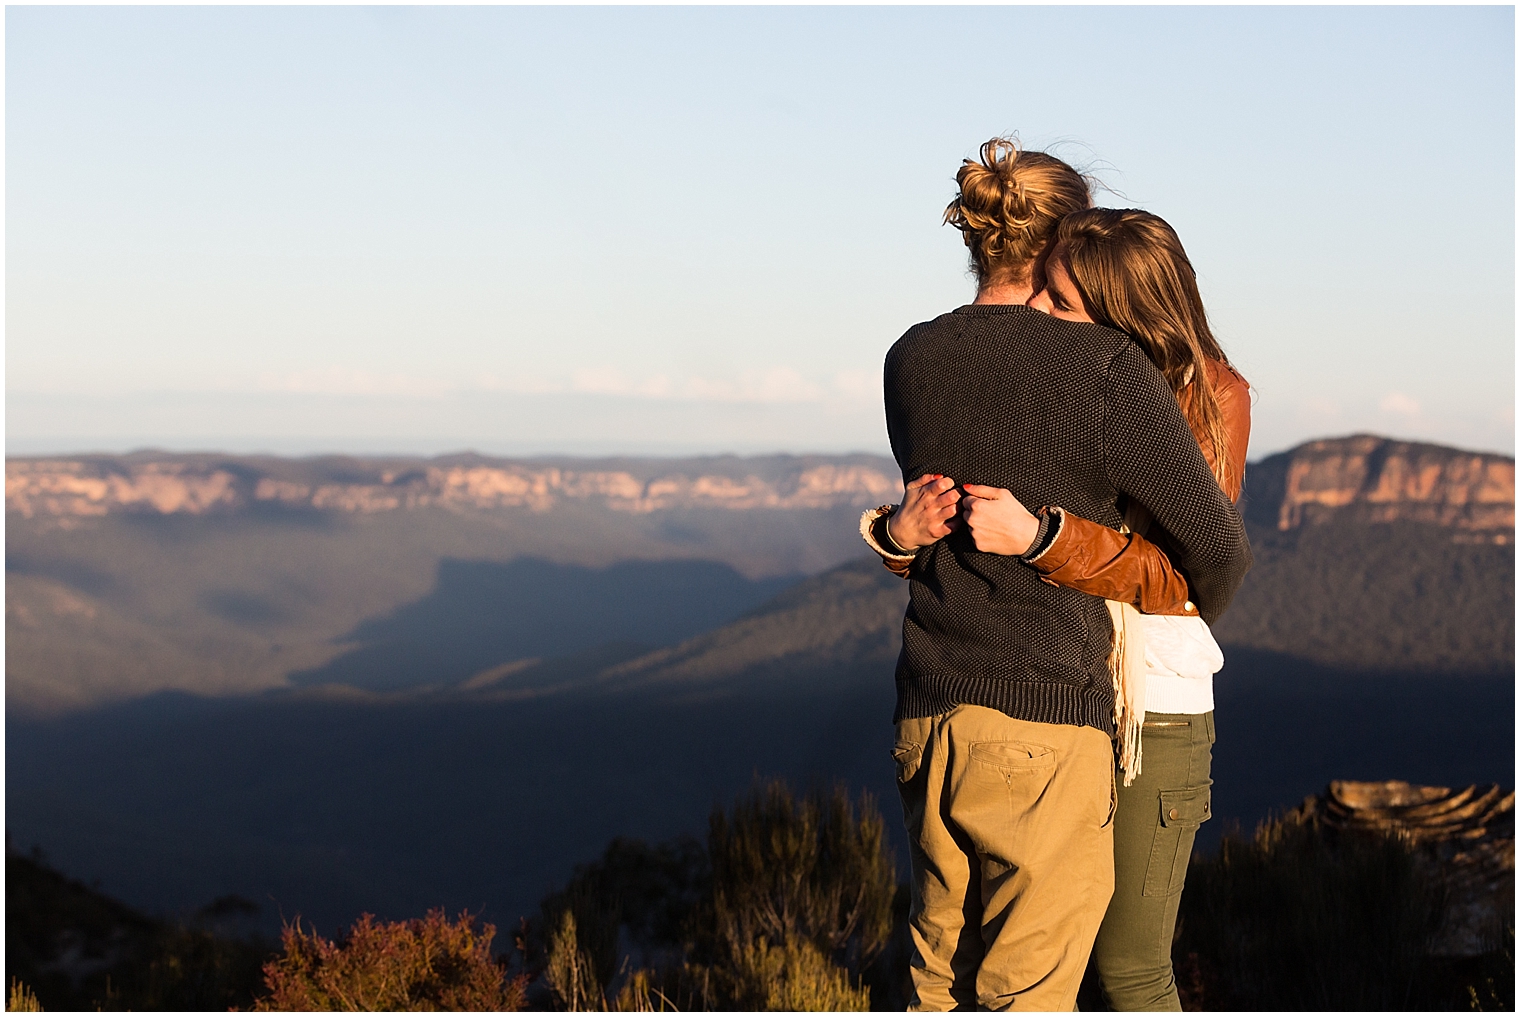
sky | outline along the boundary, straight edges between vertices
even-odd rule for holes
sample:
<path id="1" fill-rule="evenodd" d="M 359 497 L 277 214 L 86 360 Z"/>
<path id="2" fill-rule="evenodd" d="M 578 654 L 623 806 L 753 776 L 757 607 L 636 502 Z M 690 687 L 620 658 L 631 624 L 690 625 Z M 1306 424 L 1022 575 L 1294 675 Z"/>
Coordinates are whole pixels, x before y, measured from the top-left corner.
<path id="1" fill-rule="evenodd" d="M 1368 432 L 1514 454 L 1515 345 L 1514 12 L 1511 7 L 848 7 L 844 8 L 12 7 L 6 9 L 6 448 L 9 455 L 166 448 L 311 453 L 651 454 L 887 451 L 880 383 L 883 354 L 908 327 L 970 301 L 975 291 L 959 233 L 940 222 L 960 161 L 997 134 L 1061 155 L 1105 182 L 1100 205 L 1146 208 L 1168 219 L 1185 242 L 1220 342 L 1255 389 L 1251 459 L 1318 437 Z"/>

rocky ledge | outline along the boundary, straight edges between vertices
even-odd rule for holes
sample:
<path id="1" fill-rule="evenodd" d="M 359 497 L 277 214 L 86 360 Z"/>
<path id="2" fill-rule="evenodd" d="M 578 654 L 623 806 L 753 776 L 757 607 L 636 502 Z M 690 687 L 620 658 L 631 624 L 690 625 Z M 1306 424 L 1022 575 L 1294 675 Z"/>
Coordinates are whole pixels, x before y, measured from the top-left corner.
<path id="1" fill-rule="evenodd" d="M 1515 520 L 1515 460 L 1511 457 L 1357 434 L 1351 437 L 1312 441 L 1248 467 L 1246 516 L 1258 524 L 1282 530 L 1341 520 L 1369 523 L 1404 521 L 1432 523 L 1456 529 L 1464 539 L 1512 543 Z"/>
<path id="2" fill-rule="evenodd" d="M 1309 798 L 1297 812 L 1333 830 L 1371 832 L 1398 837 L 1413 845 L 1444 891 L 1444 911 L 1431 952 L 1447 956 L 1475 956 L 1497 948 L 1507 921 L 1513 921 L 1515 877 L 1515 794 L 1496 785 L 1476 785 L 1461 789 L 1410 784 L 1402 781 L 1372 782 L 1334 781 L 1322 795 Z"/>
<path id="3" fill-rule="evenodd" d="M 124 512 L 166 515 L 226 513 L 257 505 L 335 512 L 371 513 L 424 508 L 548 511 L 561 501 L 593 501 L 620 512 L 643 513 L 669 508 L 802 509 L 869 506 L 899 499 L 902 489 L 889 460 L 866 456 L 832 458 L 779 456 L 750 459 L 587 461 L 564 465 L 465 456 L 434 459 L 295 459 L 139 453 L 129 456 L 9 459 L 6 464 L 6 509 L 25 517 L 89 517 Z"/>
<path id="4" fill-rule="evenodd" d="M 375 513 L 435 506 L 456 509 L 548 511 L 560 502 L 594 502 L 619 512 L 645 513 L 674 508 L 801 509 L 864 507 L 898 500 L 902 489 L 892 460 L 876 456 L 709 457 L 700 459 L 512 460 L 467 455 L 433 458 L 289 458 L 137 453 L 132 455 L 7 459 L 6 508 L 24 517 L 90 517 L 113 513 L 182 514 L 225 513 L 259 505 L 332 512 Z M 1257 524 L 1282 531 L 1339 519 L 1368 523 L 1407 521 L 1432 523 L 1452 528 L 1459 539 L 1509 543 L 1514 529 L 1514 458 L 1361 435 L 1310 442 L 1249 466 L 1244 513 Z"/>

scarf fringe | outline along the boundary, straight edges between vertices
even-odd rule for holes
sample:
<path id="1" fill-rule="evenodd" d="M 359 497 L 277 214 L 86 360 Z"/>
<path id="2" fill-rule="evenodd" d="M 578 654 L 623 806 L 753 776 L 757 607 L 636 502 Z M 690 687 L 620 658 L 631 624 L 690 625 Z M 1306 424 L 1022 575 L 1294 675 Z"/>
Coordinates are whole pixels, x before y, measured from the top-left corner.
<path id="1" fill-rule="evenodd" d="M 1108 663 L 1114 689 L 1114 721 L 1118 742 L 1118 764 L 1123 776 L 1123 785 L 1129 787 L 1142 771 L 1142 734 L 1145 711 L 1146 674 L 1144 636 L 1139 621 L 1139 612 L 1130 604 L 1108 600 L 1106 604 L 1113 624 L 1114 637 Z"/>

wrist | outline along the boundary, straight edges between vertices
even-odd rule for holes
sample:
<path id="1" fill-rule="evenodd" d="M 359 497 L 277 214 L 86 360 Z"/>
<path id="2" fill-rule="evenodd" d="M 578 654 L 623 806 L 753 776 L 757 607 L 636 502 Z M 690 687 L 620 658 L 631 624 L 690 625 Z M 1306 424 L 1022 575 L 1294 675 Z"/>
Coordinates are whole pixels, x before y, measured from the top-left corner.
<path id="1" fill-rule="evenodd" d="M 899 522 L 899 516 L 895 513 L 887 517 L 883 528 L 889 549 L 901 555 L 912 555 L 918 550 L 917 546 L 904 541 L 899 531 L 894 531 L 893 522 Z"/>
<path id="2" fill-rule="evenodd" d="M 1050 548 L 1061 530 L 1064 517 L 1059 509 L 1052 510 L 1046 506 L 1033 515 L 1034 532 L 1030 545 L 1018 556 L 1025 562 L 1031 564 L 1043 557 Z"/>
<path id="3" fill-rule="evenodd" d="M 1022 519 L 1017 529 L 1015 539 L 1016 543 L 1021 549 L 1015 553 L 1019 556 L 1024 556 L 1034 549 L 1039 537 L 1040 523 L 1038 517 L 1031 515 L 1026 519 Z"/>

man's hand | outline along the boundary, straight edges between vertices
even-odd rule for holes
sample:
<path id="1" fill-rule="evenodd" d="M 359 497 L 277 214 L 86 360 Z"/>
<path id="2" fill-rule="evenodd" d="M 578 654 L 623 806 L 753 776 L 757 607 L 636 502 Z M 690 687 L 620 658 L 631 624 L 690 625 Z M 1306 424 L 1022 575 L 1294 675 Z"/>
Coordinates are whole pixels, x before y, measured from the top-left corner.
<path id="1" fill-rule="evenodd" d="M 966 495 L 962 502 L 962 514 L 975 546 L 980 551 L 1006 555 L 1021 555 L 1029 550 L 1038 532 L 1040 521 L 1024 505 L 1007 490 L 983 485 L 965 484 Z"/>
<path id="2" fill-rule="evenodd" d="M 892 541 L 902 549 L 910 552 L 934 542 L 949 534 L 960 523 L 956 517 L 960 496 L 954 491 L 955 483 L 951 478 L 936 474 L 926 474 L 906 485 L 903 502 L 887 522 L 887 529 Z"/>

